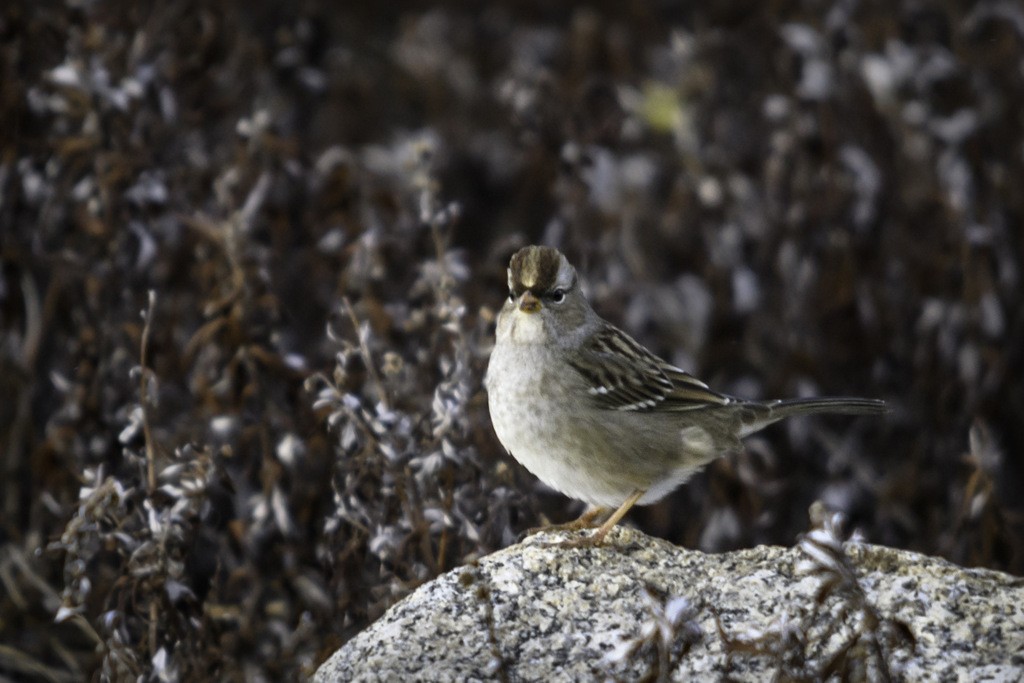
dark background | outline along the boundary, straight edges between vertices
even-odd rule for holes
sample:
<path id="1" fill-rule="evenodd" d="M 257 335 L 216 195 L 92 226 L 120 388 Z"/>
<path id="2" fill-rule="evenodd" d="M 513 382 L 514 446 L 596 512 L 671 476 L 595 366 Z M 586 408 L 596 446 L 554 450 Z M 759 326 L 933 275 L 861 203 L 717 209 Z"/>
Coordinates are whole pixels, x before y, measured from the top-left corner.
<path id="1" fill-rule="evenodd" d="M 227 680 L 302 676 L 402 596 L 437 574 L 510 544 L 529 526 L 572 518 L 582 507 L 548 491 L 502 452 L 490 428 L 481 383 L 510 253 L 533 241 L 560 246 L 580 269 L 598 312 L 719 390 L 753 398 L 834 393 L 881 397 L 893 406 L 887 417 L 800 420 L 762 432 L 660 504 L 629 516 L 643 530 L 688 547 L 718 552 L 762 543 L 791 544 L 808 526 L 806 508 L 820 498 L 869 541 L 941 556 L 961 564 L 1024 573 L 1024 389 L 1021 267 L 1024 262 L 1024 10 L 1009 2 L 822 2 L 604 3 L 572 8 L 556 3 L 388 3 L 386 10 L 256 1 L 243 3 L 7 2 L 0 11 L 0 607 L 0 676 L 36 680 L 121 679 L 149 674 Z"/>

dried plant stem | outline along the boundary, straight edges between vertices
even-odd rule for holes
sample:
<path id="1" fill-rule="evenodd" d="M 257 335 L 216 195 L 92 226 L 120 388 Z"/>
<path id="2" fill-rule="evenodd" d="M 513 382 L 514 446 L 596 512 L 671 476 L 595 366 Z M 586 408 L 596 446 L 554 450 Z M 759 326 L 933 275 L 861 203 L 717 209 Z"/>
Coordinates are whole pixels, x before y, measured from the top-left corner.
<path id="1" fill-rule="evenodd" d="M 158 634 L 157 625 L 158 611 L 157 598 L 152 597 L 149 606 L 149 630 L 148 634 L 149 650 L 150 656 L 155 655 L 157 651 Z"/>
<path id="2" fill-rule="evenodd" d="M 139 396 L 145 445 L 147 474 L 147 490 L 151 495 L 156 489 L 155 460 L 155 451 L 152 438 L 149 416 L 148 386 L 150 378 L 150 371 L 148 367 L 148 349 L 151 325 L 156 303 L 156 290 L 148 290 L 148 307 L 143 317 L 145 322 L 142 333 L 140 355 L 140 377 Z"/>
<path id="3" fill-rule="evenodd" d="M 414 529 L 419 530 L 420 549 L 427 563 L 435 574 L 440 573 L 438 556 L 434 554 L 429 531 L 430 525 L 423 514 L 424 504 L 420 497 L 418 488 L 411 471 L 406 467 L 403 472 L 404 480 L 396 492 Z"/>
<path id="4" fill-rule="evenodd" d="M 38 289 L 34 279 L 26 272 L 21 279 L 21 285 L 24 299 L 25 321 L 24 341 L 21 346 L 21 366 L 30 372 L 35 366 L 38 355 L 43 334 L 43 311 Z"/>
<path id="5" fill-rule="evenodd" d="M 47 665 L 17 648 L 0 643 L 0 667 L 6 674 L 25 674 L 34 679 L 59 682 L 77 680 L 73 675 L 63 670 Z M 2 680 L 14 680 L 6 678 Z"/>
<path id="6" fill-rule="evenodd" d="M 445 232 L 445 227 L 450 227 L 457 218 L 459 208 L 453 203 L 446 209 L 434 212 L 430 220 L 431 235 L 437 261 L 441 276 L 435 289 L 436 301 L 450 310 L 452 302 L 452 291 L 454 280 L 449 271 L 446 255 L 451 231 Z M 440 572 L 445 561 L 449 539 L 448 528 L 441 531 L 435 563 L 435 570 Z M 449 473 L 445 478 L 445 494 L 443 502 L 446 512 L 452 512 L 454 484 Z M 463 356 L 468 346 L 463 325 L 457 325 L 457 343 L 455 352 Z"/>
<path id="7" fill-rule="evenodd" d="M 431 234 L 437 262 L 442 275 L 440 279 L 438 296 L 439 300 L 442 299 L 447 300 L 452 282 L 450 274 L 448 271 L 446 255 L 447 247 L 447 240 L 445 236 L 442 232 L 442 223 L 436 215 L 430 224 L 431 230 Z"/>
<path id="8" fill-rule="evenodd" d="M 156 290 L 148 290 L 148 306 L 144 315 L 144 324 L 140 346 L 140 371 L 139 400 L 142 419 L 146 458 L 146 478 L 148 495 L 152 495 L 156 491 L 155 454 L 149 416 L 149 403 L 148 396 L 150 376 L 150 371 L 148 367 L 148 351 L 152 320 L 154 315 L 156 302 Z M 150 656 L 157 652 L 158 634 L 157 622 L 158 614 L 158 599 L 152 595 L 149 604 L 148 643 Z"/>
<path id="9" fill-rule="evenodd" d="M 343 297 L 342 302 L 345 309 L 355 329 L 361 354 L 367 370 L 380 398 L 381 403 L 386 410 L 390 410 L 390 406 L 384 385 L 378 373 L 369 349 L 360 331 L 360 322 L 348 297 Z"/>
<path id="10" fill-rule="evenodd" d="M 7 447 L 3 473 L 6 481 L 15 481 L 22 462 L 25 447 L 32 428 L 32 399 L 34 392 L 33 382 L 27 379 L 19 388 L 11 405 L 15 406 L 14 417 L 7 431 Z M 22 277 L 21 282 L 25 314 L 24 335 L 20 351 L 20 364 L 27 378 L 35 377 L 35 368 L 43 332 L 43 311 L 38 289 L 34 279 L 26 272 Z M 4 497 L 3 513 L 7 519 L 14 519 L 21 504 L 22 492 L 15 488 L 10 495 Z"/>

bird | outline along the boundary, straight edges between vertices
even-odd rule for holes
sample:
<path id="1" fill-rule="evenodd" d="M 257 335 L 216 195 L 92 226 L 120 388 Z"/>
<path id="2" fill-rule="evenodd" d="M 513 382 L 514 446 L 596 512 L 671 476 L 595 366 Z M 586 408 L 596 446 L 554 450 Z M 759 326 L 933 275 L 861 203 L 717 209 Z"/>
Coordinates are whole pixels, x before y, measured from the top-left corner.
<path id="1" fill-rule="evenodd" d="M 597 546 L 634 505 L 650 505 L 662 499 L 714 459 L 740 449 L 743 438 L 785 418 L 813 414 L 877 415 L 886 412 L 885 401 L 870 398 L 836 397 L 748 400 L 717 392 L 691 374 L 655 355 L 625 332 L 599 316 L 585 297 L 575 268 L 557 248 L 532 245 L 513 253 L 507 270 L 509 294 L 497 317 L 496 337 L 484 379 L 491 422 L 500 443 L 523 466 L 551 488 L 592 506 L 571 528 L 595 527 L 595 520 L 613 510 L 597 531 L 574 544 Z"/>

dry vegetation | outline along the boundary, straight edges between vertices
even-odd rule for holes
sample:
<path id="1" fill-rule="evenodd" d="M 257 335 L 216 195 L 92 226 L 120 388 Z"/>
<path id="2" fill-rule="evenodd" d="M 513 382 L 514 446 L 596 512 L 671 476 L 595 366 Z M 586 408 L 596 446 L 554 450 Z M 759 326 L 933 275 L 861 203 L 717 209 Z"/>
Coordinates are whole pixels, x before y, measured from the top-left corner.
<path id="1" fill-rule="evenodd" d="M 510 543 L 526 528 L 579 513 L 579 506 L 543 490 L 501 451 L 490 429 L 481 387 L 495 308 L 504 296 L 504 264 L 514 247 L 539 240 L 561 246 L 583 270 L 598 310 L 720 390 L 753 397 L 827 393 L 886 397 L 895 410 L 883 420 L 807 420 L 772 429 L 659 505 L 630 518 L 651 533 L 708 551 L 796 540 L 809 502 L 820 498 L 871 541 L 945 556 L 956 562 L 1024 573 L 1024 316 L 1024 118 L 1024 12 L 1014 3 L 721 2 L 688 11 L 655 11 L 646 3 L 601 3 L 590 9 L 550 9 L 550 3 L 395 5 L 380 13 L 313 2 L 83 2 L 3 3 L 0 24 L 0 677 L 36 680 L 143 679 L 289 680 L 301 675 L 422 581 Z M 686 607 L 652 597 L 652 615 L 675 628 Z M 675 656 L 655 639 L 636 647 L 663 664 Z M 855 582 L 833 584 L 857 610 Z"/>
<path id="2" fill-rule="evenodd" d="M 843 529 L 844 520 L 841 513 L 828 513 L 819 501 L 811 506 L 812 530 L 800 538 L 799 547 L 806 557 L 795 566 L 796 572 L 814 576 L 819 582 L 816 595 L 804 601 L 794 599 L 788 609 L 763 629 L 749 629 L 737 634 L 729 634 L 718 621 L 719 635 L 724 643 L 729 663 L 750 656 L 768 656 L 775 669 L 773 681 L 876 681 L 885 683 L 902 677 L 894 674 L 890 665 L 893 651 L 900 648 L 913 653 L 915 638 L 909 626 L 901 620 L 885 616 L 871 601 L 859 579 L 857 569 L 846 553 L 846 535 Z"/>

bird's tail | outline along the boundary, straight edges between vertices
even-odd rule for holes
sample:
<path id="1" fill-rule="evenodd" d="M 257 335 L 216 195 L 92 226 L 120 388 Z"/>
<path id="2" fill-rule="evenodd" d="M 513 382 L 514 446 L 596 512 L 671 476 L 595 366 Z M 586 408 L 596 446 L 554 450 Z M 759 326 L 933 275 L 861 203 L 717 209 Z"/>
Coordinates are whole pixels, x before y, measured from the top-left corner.
<path id="1" fill-rule="evenodd" d="M 740 437 L 746 436 L 782 419 L 795 416 L 817 414 L 878 415 L 887 412 L 886 404 L 883 400 L 852 397 L 819 397 L 815 398 L 788 399 L 760 402 L 750 402 L 749 406 L 750 410 L 743 415 Z"/>

